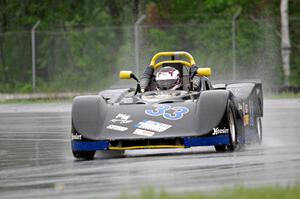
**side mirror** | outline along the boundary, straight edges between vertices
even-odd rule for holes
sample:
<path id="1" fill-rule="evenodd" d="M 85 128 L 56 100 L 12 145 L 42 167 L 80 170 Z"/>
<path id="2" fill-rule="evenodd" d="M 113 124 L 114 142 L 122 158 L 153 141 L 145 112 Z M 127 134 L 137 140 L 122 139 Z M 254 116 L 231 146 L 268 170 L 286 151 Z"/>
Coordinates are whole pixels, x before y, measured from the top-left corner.
<path id="1" fill-rule="evenodd" d="M 137 87 L 135 92 L 135 96 L 138 92 L 141 92 L 140 84 L 139 83 L 139 79 L 134 75 L 132 71 L 120 71 L 119 76 L 120 79 L 131 79 L 131 78 L 137 81 Z"/>
<path id="2" fill-rule="evenodd" d="M 197 75 L 200 76 L 204 76 L 208 77 L 211 76 L 211 68 L 198 68 L 197 71 Z"/>
<path id="3" fill-rule="evenodd" d="M 131 79 L 133 73 L 131 72 L 133 71 L 120 71 L 119 76 L 120 79 Z"/>
<path id="4" fill-rule="evenodd" d="M 120 79 L 131 79 L 132 78 L 138 82 L 139 82 L 138 78 L 134 75 L 132 71 L 120 71 L 119 75 Z"/>

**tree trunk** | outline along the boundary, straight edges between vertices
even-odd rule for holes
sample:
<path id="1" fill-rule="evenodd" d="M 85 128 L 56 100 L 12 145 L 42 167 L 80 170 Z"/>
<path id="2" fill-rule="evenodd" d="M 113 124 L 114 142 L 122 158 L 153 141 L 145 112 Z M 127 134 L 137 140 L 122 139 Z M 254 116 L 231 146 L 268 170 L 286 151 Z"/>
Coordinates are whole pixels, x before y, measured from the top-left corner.
<path id="1" fill-rule="evenodd" d="M 281 50 L 282 60 L 284 75 L 284 84 L 285 86 L 289 86 L 290 66 L 290 59 L 291 47 L 289 35 L 289 30 L 288 11 L 288 0 L 281 0 L 280 8 L 281 16 Z"/>

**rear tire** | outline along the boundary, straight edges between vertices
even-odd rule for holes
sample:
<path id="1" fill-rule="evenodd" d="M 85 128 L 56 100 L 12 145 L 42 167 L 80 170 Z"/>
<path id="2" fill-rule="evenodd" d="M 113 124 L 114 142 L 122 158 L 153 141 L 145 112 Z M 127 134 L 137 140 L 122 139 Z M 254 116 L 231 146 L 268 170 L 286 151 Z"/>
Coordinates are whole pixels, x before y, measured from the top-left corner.
<path id="1" fill-rule="evenodd" d="M 96 151 L 71 151 L 73 152 L 73 156 L 78 159 L 83 159 L 90 160 L 94 159 L 94 156 Z"/>
<path id="2" fill-rule="evenodd" d="M 262 124 L 261 117 L 256 117 L 256 142 L 260 144 L 262 143 Z"/>

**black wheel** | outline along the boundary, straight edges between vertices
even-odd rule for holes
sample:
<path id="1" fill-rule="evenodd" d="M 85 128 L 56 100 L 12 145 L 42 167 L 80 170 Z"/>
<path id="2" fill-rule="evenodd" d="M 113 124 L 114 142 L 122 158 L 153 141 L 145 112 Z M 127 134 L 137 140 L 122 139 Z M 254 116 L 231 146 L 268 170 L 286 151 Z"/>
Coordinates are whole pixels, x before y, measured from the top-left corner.
<path id="1" fill-rule="evenodd" d="M 237 130 L 236 123 L 232 108 L 233 107 L 229 106 L 228 115 L 228 119 L 230 135 L 230 143 L 227 147 L 229 151 L 234 151 L 236 149 L 237 145 Z"/>
<path id="2" fill-rule="evenodd" d="M 262 140 L 262 124 L 261 117 L 256 117 L 256 142 L 260 144 L 261 144 Z"/>
<path id="3" fill-rule="evenodd" d="M 226 145 L 215 145 L 215 148 L 216 152 L 225 152 L 226 150 Z"/>
<path id="4" fill-rule="evenodd" d="M 75 158 L 82 159 L 92 160 L 94 158 L 95 152 L 96 151 L 72 151 L 73 153 L 73 155 Z"/>
<path id="5" fill-rule="evenodd" d="M 226 122 L 228 125 L 229 130 L 230 134 L 230 143 L 227 145 L 215 145 L 215 150 L 218 152 L 224 152 L 228 150 L 229 151 L 233 151 L 236 149 L 237 145 L 237 130 L 235 116 L 233 112 L 233 110 L 231 102 L 229 102 L 227 108 L 227 120 Z"/>

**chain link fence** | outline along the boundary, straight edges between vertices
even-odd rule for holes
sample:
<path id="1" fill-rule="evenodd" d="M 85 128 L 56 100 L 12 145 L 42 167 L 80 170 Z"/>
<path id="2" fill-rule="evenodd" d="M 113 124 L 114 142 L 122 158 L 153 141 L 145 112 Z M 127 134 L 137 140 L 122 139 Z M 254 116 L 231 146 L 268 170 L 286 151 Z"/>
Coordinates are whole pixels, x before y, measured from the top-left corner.
<path id="1" fill-rule="evenodd" d="M 141 31 L 144 37 L 142 38 L 143 46 L 142 62 L 145 66 L 153 54 L 158 51 L 173 50 L 180 50 L 189 51 L 194 57 L 199 67 L 211 67 L 213 71 L 212 80 L 233 80 L 232 30 L 231 21 L 217 20 L 206 24 L 186 25 L 167 25 L 155 27 L 147 26 L 142 26 Z M 280 84 L 281 78 L 280 39 L 276 34 L 276 24 L 271 20 L 260 20 L 256 21 L 242 20 L 237 21 L 236 50 L 236 79 L 262 79 L 266 85 L 273 84 Z"/>
<path id="2" fill-rule="evenodd" d="M 200 24 L 191 23 L 187 24 L 168 24 L 156 26 L 146 25 L 139 26 L 140 56 L 139 61 L 140 65 L 137 72 L 135 67 L 134 40 L 134 26 L 90 28 L 68 28 L 52 31 L 36 31 L 36 92 L 94 91 L 98 91 L 108 87 L 118 82 L 118 73 L 120 69 L 132 70 L 136 73 L 142 73 L 154 54 L 159 51 L 187 51 L 191 53 L 200 67 L 211 67 L 213 71 L 212 80 L 232 79 L 232 29 L 231 20 L 218 20 Z M 282 84 L 282 76 L 280 46 L 279 21 L 272 18 L 253 20 L 241 19 L 237 21 L 236 47 L 237 79 L 261 79 L 266 87 Z M 31 32 L 20 32 L 18 33 L 7 33 L 0 35 L 1 54 L 0 61 L 0 92 L 32 92 Z"/>

